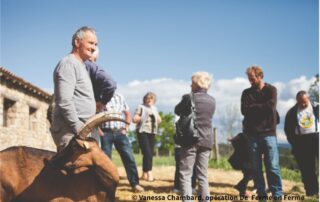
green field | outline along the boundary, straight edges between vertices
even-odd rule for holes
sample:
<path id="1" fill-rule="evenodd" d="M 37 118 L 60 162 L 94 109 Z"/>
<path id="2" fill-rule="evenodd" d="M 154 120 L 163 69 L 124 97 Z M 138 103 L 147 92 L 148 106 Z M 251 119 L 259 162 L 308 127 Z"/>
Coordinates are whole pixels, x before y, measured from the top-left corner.
<path id="1" fill-rule="evenodd" d="M 175 166 L 175 161 L 174 156 L 154 156 L 153 161 L 153 165 L 156 166 Z M 286 168 L 282 168 L 281 170 L 282 178 L 288 180 L 297 182 L 301 182 L 301 177 L 299 172 L 295 170 L 293 170 Z M 227 159 L 228 158 L 222 157 L 219 161 L 211 160 L 209 162 L 209 168 L 223 169 L 226 170 L 232 170 L 232 168 L 229 163 Z M 112 153 L 113 155 L 113 162 L 118 166 L 123 166 L 122 162 L 118 153 L 115 149 Z M 140 154 L 134 154 L 135 159 L 137 166 L 141 166 L 142 164 L 142 155 Z"/>

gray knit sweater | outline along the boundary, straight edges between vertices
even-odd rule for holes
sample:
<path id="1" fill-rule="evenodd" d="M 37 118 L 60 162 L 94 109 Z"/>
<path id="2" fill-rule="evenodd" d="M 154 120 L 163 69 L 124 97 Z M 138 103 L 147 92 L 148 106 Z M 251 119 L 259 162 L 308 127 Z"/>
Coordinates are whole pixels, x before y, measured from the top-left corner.
<path id="1" fill-rule="evenodd" d="M 54 90 L 56 107 L 55 107 L 53 119 L 52 132 L 59 132 L 62 128 L 67 129 L 71 132 L 76 133 L 87 119 L 95 114 L 95 100 L 91 81 L 85 66 L 85 64 L 78 60 L 71 54 L 69 54 L 60 61 L 56 67 L 54 71 Z"/>

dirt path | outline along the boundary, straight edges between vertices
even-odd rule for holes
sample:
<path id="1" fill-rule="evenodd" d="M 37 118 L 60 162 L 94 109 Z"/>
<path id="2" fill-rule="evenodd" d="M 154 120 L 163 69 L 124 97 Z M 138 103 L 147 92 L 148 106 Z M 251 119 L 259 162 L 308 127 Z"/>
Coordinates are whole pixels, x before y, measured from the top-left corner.
<path id="1" fill-rule="evenodd" d="M 119 168 L 119 172 L 121 177 L 120 183 L 117 190 L 116 196 L 118 202 L 146 201 L 181 201 L 179 200 L 172 200 L 178 197 L 178 195 L 172 193 L 173 182 L 175 169 L 172 165 L 168 167 L 156 167 L 152 170 L 157 181 L 153 182 L 148 182 L 141 180 L 140 183 L 145 189 L 145 192 L 141 193 L 133 193 L 126 177 L 125 172 L 123 168 Z M 233 187 L 242 177 L 242 173 L 238 171 L 227 171 L 215 169 L 209 169 L 209 174 L 210 194 L 216 197 L 216 200 L 211 201 L 239 201 L 238 193 Z M 303 190 L 303 186 L 302 183 L 298 183 L 285 180 L 283 180 L 283 190 L 285 195 L 292 198 L 284 200 L 282 201 L 300 201 L 296 199 L 301 199 L 303 193 L 296 192 L 291 189 L 295 186 L 298 186 L 300 190 Z M 248 201 L 252 201 L 252 189 L 254 183 L 250 182 L 248 188 L 250 195 Z M 141 167 L 138 168 L 139 174 L 141 171 Z"/>

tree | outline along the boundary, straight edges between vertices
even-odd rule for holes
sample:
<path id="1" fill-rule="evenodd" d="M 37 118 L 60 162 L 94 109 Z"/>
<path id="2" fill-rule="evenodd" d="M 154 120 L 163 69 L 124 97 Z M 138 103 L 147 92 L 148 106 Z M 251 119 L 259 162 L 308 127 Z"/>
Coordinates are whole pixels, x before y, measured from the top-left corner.
<path id="1" fill-rule="evenodd" d="M 315 77 L 316 79 L 312 85 L 311 83 L 311 87 L 310 85 L 308 92 L 310 96 L 310 100 L 314 103 L 320 104 L 319 103 L 319 75 L 318 73 Z"/>
<path id="2" fill-rule="evenodd" d="M 157 155 L 159 150 L 164 153 L 171 155 L 174 150 L 174 140 L 173 138 L 175 134 L 175 130 L 174 121 L 175 116 L 171 113 L 165 114 L 163 112 L 159 112 L 159 114 L 162 120 L 158 127 L 158 133 L 156 136 L 156 141 L 155 145 L 157 150 Z M 128 134 L 129 141 L 131 142 L 133 150 L 136 153 L 140 152 L 139 144 L 137 140 L 137 136 L 136 131 L 129 131 Z"/>
<path id="3" fill-rule="evenodd" d="M 132 144 L 132 148 L 134 153 L 139 153 L 140 151 L 139 144 L 137 139 L 137 135 L 134 129 L 133 131 L 131 130 L 127 132 L 129 133 L 127 134 L 130 142 Z"/>
<path id="4" fill-rule="evenodd" d="M 225 108 L 224 107 L 223 111 L 219 111 L 219 116 L 220 130 L 222 134 L 228 136 L 226 137 L 232 138 L 240 130 L 242 125 L 241 122 L 241 116 L 239 106 L 233 103 L 234 104 L 226 105 Z"/>
<path id="5" fill-rule="evenodd" d="M 160 142 L 160 146 L 159 149 L 163 152 L 168 153 L 171 157 L 171 155 L 174 150 L 174 140 L 173 138 L 175 134 L 175 130 L 174 121 L 175 116 L 172 114 L 171 113 L 165 114 L 163 112 L 159 112 L 162 121 L 159 125 L 159 135 L 157 135 L 156 139 L 159 144 Z"/>

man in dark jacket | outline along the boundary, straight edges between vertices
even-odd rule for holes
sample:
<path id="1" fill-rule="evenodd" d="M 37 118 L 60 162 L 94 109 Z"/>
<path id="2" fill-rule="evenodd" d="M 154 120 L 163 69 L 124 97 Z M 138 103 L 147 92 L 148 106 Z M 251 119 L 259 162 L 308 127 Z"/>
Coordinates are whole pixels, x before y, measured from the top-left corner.
<path id="1" fill-rule="evenodd" d="M 241 99 L 241 111 L 244 116 L 244 133 L 248 135 L 249 147 L 252 159 L 253 173 L 254 183 L 257 189 L 258 196 L 263 199 L 267 195 L 265 190 L 266 190 L 265 182 L 262 169 L 262 155 L 264 155 L 264 160 L 269 188 L 274 199 L 278 199 L 283 195 L 280 169 L 279 162 L 279 154 L 277 144 L 276 132 L 277 118 L 276 106 L 277 100 L 277 89 L 273 86 L 263 81 L 263 72 L 261 67 L 255 65 L 248 68 L 246 72 L 251 85 L 251 87 L 244 90 Z"/>
<path id="2" fill-rule="evenodd" d="M 318 181 L 316 173 L 316 164 L 319 157 L 319 134 L 318 130 L 319 116 L 319 104 L 317 107 L 313 107 L 310 102 L 309 98 L 306 91 L 299 91 L 296 96 L 297 103 L 289 110 L 286 116 L 285 123 L 285 132 L 288 141 L 292 147 L 292 153 L 294 156 L 301 172 L 302 180 L 303 181 L 307 196 L 318 195 L 319 193 L 319 188 Z"/>
<path id="3" fill-rule="evenodd" d="M 101 111 L 106 104 L 110 101 L 117 87 L 115 80 L 109 75 L 105 72 L 103 68 L 100 67 L 95 63 L 99 54 L 99 50 L 97 46 L 96 49 L 92 56 L 89 60 L 85 61 L 86 68 L 90 76 L 93 88 L 95 100 L 96 100 L 97 111 Z"/>
<path id="4" fill-rule="evenodd" d="M 94 96 L 96 103 L 96 112 L 100 112 L 104 109 L 106 104 L 110 101 L 114 94 L 117 87 L 116 83 L 111 76 L 106 73 L 103 68 L 96 64 L 97 59 L 99 55 L 99 50 L 97 46 L 96 48 L 92 55 L 89 59 L 85 61 L 86 68 L 91 80 L 92 85 L 94 94 Z M 103 133 L 100 128 L 101 127 L 97 127 L 97 131 L 92 133 L 91 132 L 92 137 L 96 139 L 99 143 L 100 142 L 100 138 L 103 134 Z"/>

